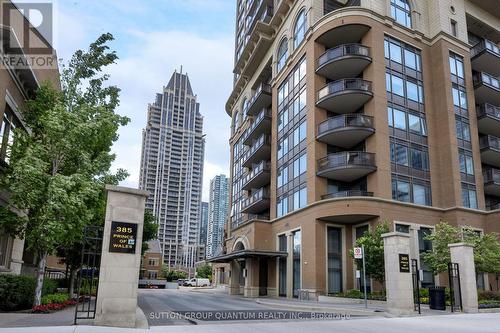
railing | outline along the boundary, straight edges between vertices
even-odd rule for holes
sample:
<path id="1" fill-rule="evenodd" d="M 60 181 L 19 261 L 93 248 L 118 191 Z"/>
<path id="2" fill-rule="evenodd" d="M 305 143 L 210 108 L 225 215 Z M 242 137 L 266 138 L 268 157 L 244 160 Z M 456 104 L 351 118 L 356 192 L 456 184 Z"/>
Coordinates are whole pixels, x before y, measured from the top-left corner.
<path id="1" fill-rule="evenodd" d="M 266 161 L 262 161 L 252 169 L 252 171 L 246 174 L 243 178 L 243 184 L 245 185 L 254 178 L 260 173 L 266 171 L 270 171 L 271 167 L 270 163 Z"/>
<path id="2" fill-rule="evenodd" d="M 366 92 L 372 92 L 372 82 L 357 78 L 352 79 L 343 79 L 332 82 L 326 85 L 326 86 L 319 90 L 318 95 L 318 101 L 329 95 L 332 95 L 344 91 L 348 90 L 352 90 Z"/>
<path id="3" fill-rule="evenodd" d="M 484 84 L 492 87 L 498 89 L 500 89 L 500 83 L 498 79 L 494 76 L 484 72 L 474 72 L 473 75 L 473 82 L 474 86 L 481 84 Z"/>
<path id="4" fill-rule="evenodd" d="M 322 200 L 334 198 L 349 197 L 359 196 L 364 197 L 373 197 L 374 193 L 372 192 L 365 191 L 359 190 L 347 190 L 345 191 L 341 191 L 324 195 L 320 198 L 324 199 Z"/>
<path id="5" fill-rule="evenodd" d="M 495 106 L 488 103 L 484 103 L 484 104 L 478 106 L 476 110 L 477 114 L 478 117 L 489 116 L 491 116 L 495 118 L 500 119 L 500 107 Z"/>
<path id="6" fill-rule="evenodd" d="M 499 183 L 500 185 L 500 169 L 498 169 L 489 167 L 484 169 L 483 170 L 483 175 L 484 183 Z"/>
<path id="7" fill-rule="evenodd" d="M 251 156 L 259 149 L 265 144 L 270 144 L 271 140 L 269 135 L 264 134 L 259 137 L 259 138 L 252 142 L 252 144 L 249 150 L 248 149 L 244 155 L 243 154 L 242 160 L 245 161 Z"/>
<path id="8" fill-rule="evenodd" d="M 245 113 L 248 113 L 248 111 L 263 92 L 265 92 L 269 94 L 272 94 L 272 90 L 270 85 L 265 83 L 261 83 L 257 88 L 253 96 L 247 104 L 244 110 Z"/>
<path id="9" fill-rule="evenodd" d="M 342 152 L 330 154 L 322 159 L 318 160 L 318 170 L 319 172 L 333 168 L 345 167 L 352 166 L 358 166 L 375 167 L 375 154 L 371 153 L 363 152 Z"/>
<path id="10" fill-rule="evenodd" d="M 479 144 L 480 142 L 480 149 L 489 148 L 500 150 L 500 138 L 491 135 L 488 135 L 480 137 Z"/>
<path id="11" fill-rule="evenodd" d="M 260 124 L 265 118 L 271 119 L 271 111 L 267 108 L 265 108 L 261 110 L 261 111 L 255 118 L 253 122 L 248 128 L 243 136 L 243 141 L 247 141 L 246 140 Z"/>
<path id="12" fill-rule="evenodd" d="M 495 55 L 500 56 L 500 49 L 496 44 L 491 41 L 485 39 L 476 44 L 471 50 L 471 57 L 473 57 L 485 50 L 488 50 L 495 54 Z"/>
<path id="13" fill-rule="evenodd" d="M 328 50 L 318 58 L 317 66 L 320 67 L 332 60 L 346 56 L 361 56 L 370 57 L 370 48 L 359 44 L 344 44 Z"/>
<path id="14" fill-rule="evenodd" d="M 254 193 L 249 197 L 245 199 L 242 201 L 242 205 L 243 209 L 248 207 L 259 201 L 266 200 L 270 199 L 270 193 L 269 189 L 265 188 L 261 188 Z"/>
<path id="15" fill-rule="evenodd" d="M 342 115 L 329 118 L 323 122 L 318 125 L 318 134 L 322 134 L 339 128 L 352 127 L 374 128 L 374 121 L 373 117 L 360 114 L 350 114 L 346 115 Z"/>
<path id="16" fill-rule="evenodd" d="M 267 215 L 255 214 L 247 214 L 245 221 L 258 220 L 265 221 L 267 221 L 271 218 Z"/>

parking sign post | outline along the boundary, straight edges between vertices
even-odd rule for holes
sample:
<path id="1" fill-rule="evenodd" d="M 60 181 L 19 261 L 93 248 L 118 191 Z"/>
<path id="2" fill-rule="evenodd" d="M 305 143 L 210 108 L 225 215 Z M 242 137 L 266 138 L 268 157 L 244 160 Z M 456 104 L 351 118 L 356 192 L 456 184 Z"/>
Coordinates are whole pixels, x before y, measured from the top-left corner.
<path id="1" fill-rule="evenodd" d="M 365 260 L 364 245 L 361 246 L 363 247 L 355 247 L 354 250 L 354 258 L 357 259 L 362 259 L 363 269 L 363 280 L 364 292 L 365 308 L 367 308 L 367 296 L 366 277 L 366 267 Z"/>

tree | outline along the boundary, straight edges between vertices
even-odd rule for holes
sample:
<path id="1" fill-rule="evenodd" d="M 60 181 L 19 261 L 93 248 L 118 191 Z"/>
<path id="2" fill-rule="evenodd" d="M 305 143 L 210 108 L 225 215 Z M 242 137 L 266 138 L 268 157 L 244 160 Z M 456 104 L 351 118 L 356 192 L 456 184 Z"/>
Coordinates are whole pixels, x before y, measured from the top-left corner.
<path id="1" fill-rule="evenodd" d="M 196 269 L 197 275 L 197 277 L 202 278 L 207 278 L 211 279 L 212 277 L 212 268 L 209 264 L 205 264 L 201 266 L 200 266 Z"/>
<path id="2" fill-rule="evenodd" d="M 389 232 L 389 228 L 388 223 L 385 221 L 377 225 L 371 233 L 367 232 L 361 237 L 356 240 L 356 247 L 360 247 L 364 245 L 366 276 L 374 279 L 383 284 L 385 280 L 384 247 L 383 240 L 381 236 L 383 234 Z M 354 259 L 359 270 L 363 267 L 362 259 Z M 354 251 L 350 249 L 350 256 L 354 258 Z"/>
<path id="3" fill-rule="evenodd" d="M 112 34 L 103 34 L 89 47 L 88 51 L 77 51 L 62 72 L 61 81 L 62 89 L 59 90 L 44 82 L 37 91 L 34 100 L 28 101 L 27 106 L 23 113 L 23 119 L 30 131 L 16 130 L 14 143 L 9 152 L 11 161 L 2 180 L 2 185 L 11 195 L 10 205 L 26 213 L 27 215 L 5 220 L 10 224 L 5 229 L 15 231 L 18 236 L 25 238 L 28 249 L 34 251 L 38 262 L 37 279 L 34 305 L 40 305 L 46 258 L 59 247 L 68 247 L 81 241 L 84 227 L 102 218 L 104 189 L 103 185 L 108 177 L 123 178 L 127 173 L 121 169 L 113 176 L 109 171 L 111 164 L 115 157 L 111 152 L 112 145 L 118 138 L 117 129 L 130 121 L 114 112 L 119 103 L 119 89 L 114 86 L 104 86 L 109 76 L 101 73 L 105 67 L 114 63 L 118 57 L 114 51 L 109 51 L 108 42 L 113 40 Z M 2 221 L 0 227 L 6 227 Z"/>
<path id="4" fill-rule="evenodd" d="M 149 248 L 149 247 L 147 243 L 149 241 L 157 238 L 157 234 L 158 228 L 157 220 L 152 211 L 148 209 L 146 209 L 144 213 L 143 235 L 142 244 L 142 256 Z"/>
<path id="5" fill-rule="evenodd" d="M 448 265 L 451 261 L 451 256 L 448 244 L 463 242 L 468 243 L 474 246 L 474 259 L 476 272 L 487 273 L 493 273 L 500 272 L 500 234 L 496 233 L 490 233 L 481 235 L 470 227 L 456 228 L 443 221 L 436 225 L 434 233 L 429 235 L 424 239 L 432 241 L 433 247 L 432 251 L 427 251 L 422 254 L 422 258 L 434 275 L 447 271 Z"/>

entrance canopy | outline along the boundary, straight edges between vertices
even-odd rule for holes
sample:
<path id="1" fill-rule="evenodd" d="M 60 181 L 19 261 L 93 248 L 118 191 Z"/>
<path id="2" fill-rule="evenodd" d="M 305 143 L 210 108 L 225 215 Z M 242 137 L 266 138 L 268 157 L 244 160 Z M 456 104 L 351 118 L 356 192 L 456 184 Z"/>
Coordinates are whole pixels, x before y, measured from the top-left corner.
<path id="1" fill-rule="evenodd" d="M 240 251 L 235 251 L 231 253 L 211 258 L 210 258 L 205 261 L 209 262 L 222 263 L 227 263 L 233 260 L 243 259 L 250 258 L 262 258 L 287 257 L 287 252 L 273 251 L 246 250 L 238 250 Z"/>

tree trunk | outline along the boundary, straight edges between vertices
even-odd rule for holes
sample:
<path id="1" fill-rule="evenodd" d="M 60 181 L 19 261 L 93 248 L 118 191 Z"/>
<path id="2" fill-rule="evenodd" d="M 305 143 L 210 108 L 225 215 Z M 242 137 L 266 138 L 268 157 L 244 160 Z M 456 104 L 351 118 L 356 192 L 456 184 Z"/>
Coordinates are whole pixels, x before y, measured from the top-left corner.
<path id="1" fill-rule="evenodd" d="M 69 280 L 68 291 L 71 299 L 74 295 L 74 285 L 75 269 L 71 268 L 70 271 Z"/>
<path id="2" fill-rule="evenodd" d="M 42 290 L 44 278 L 47 256 L 47 252 L 42 252 L 40 255 L 39 259 L 36 283 L 34 302 L 34 306 L 37 306 L 41 304 Z"/>

